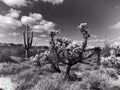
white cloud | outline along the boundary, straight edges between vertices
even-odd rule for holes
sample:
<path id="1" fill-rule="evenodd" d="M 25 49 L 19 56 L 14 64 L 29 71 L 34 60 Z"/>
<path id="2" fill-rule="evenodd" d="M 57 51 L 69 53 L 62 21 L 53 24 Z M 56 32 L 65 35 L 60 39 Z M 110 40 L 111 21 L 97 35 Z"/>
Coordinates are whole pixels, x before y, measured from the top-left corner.
<path id="1" fill-rule="evenodd" d="M 120 10 L 120 6 L 115 6 L 116 9 Z"/>
<path id="2" fill-rule="evenodd" d="M 41 14 L 37 13 L 30 13 L 29 16 L 22 16 L 21 20 L 22 24 L 27 25 L 28 24 L 29 25 L 31 30 L 35 32 L 40 32 L 40 33 L 44 31 L 48 31 L 47 32 L 54 29 L 55 28 L 55 24 L 52 22 L 44 20 Z"/>
<path id="3" fill-rule="evenodd" d="M 95 38 L 99 37 L 96 35 L 91 35 L 91 37 Z"/>
<path id="4" fill-rule="evenodd" d="M 104 45 L 105 39 L 91 39 L 93 40 L 89 40 L 88 43 L 88 48 L 92 48 L 100 46 L 101 47 L 105 46 Z"/>
<path id="5" fill-rule="evenodd" d="M 20 33 L 12 32 L 14 33 L 9 33 L 10 36 L 16 36 L 20 35 Z"/>
<path id="6" fill-rule="evenodd" d="M 65 1 L 63 0 L 41 0 L 44 2 L 48 2 L 54 4 L 52 5 L 63 3 Z M 38 0 L 38 1 L 39 1 L 40 0 Z"/>
<path id="7" fill-rule="evenodd" d="M 15 18 L 18 18 L 20 15 L 21 11 L 15 10 L 11 8 L 8 14 L 5 15 L 7 16 Z"/>
<path id="8" fill-rule="evenodd" d="M 116 38 L 119 40 L 120 40 L 120 37 Z"/>
<path id="9" fill-rule="evenodd" d="M 106 40 L 102 39 L 93 39 L 88 41 L 92 43 L 97 43 L 102 42 L 102 43 Z"/>
<path id="10" fill-rule="evenodd" d="M 39 36 L 41 37 L 47 37 L 47 35 L 43 34 L 41 35 Z"/>
<path id="11" fill-rule="evenodd" d="M 15 9 L 10 9 L 9 13 L 3 16 L 4 15 L 0 15 L 0 28 L 5 29 L 16 29 L 18 27 L 22 26 L 21 22 L 18 20 L 16 19 L 19 17 L 20 11 L 14 10 Z"/>
<path id="12" fill-rule="evenodd" d="M 5 37 L 5 35 L 4 34 L 0 34 L 0 37 Z"/>
<path id="13" fill-rule="evenodd" d="M 32 29 L 32 31 L 38 33 L 42 33 L 44 31 L 37 29 Z"/>
<path id="14" fill-rule="evenodd" d="M 28 25 L 26 24 L 32 25 L 37 24 L 38 21 L 42 20 L 42 15 L 38 13 L 30 13 L 29 16 L 22 16 L 21 21 L 24 25 Z"/>
<path id="15" fill-rule="evenodd" d="M 82 42 L 83 41 L 73 40 L 72 42 L 73 46 L 75 44 L 81 44 Z"/>
<path id="16" fill-rule="evenodd" d="M 47 42 L 51 41 L 47 39 L 48 40 L 44 40 Z"/>
<path id="17" fill-rule="evenodd" d="M 12 7 L 16 6 L 19 7 L 24 6 L 28 6 L 28 4 L 32 4 L 32 3 L 41 1 L 46 2 L 52 3 L 53 5 L 63 3 L 65 1 L 63 0 L 0 0 L 1 1 L 5 3 L 7 5 Z"/>
<path id="18" fill-rule="evenodd" d="M 38 13 L 30 13 L 29 16 L 33 18 L 35 18 L 33 19 L 40 21 L 38 20 L 42 20 L 42 15 Z"/>
<path id="19" fill-rule="evenodd" d="M 41 39 L 37 37 L 33 37 L 33 40 L 35 41 L 38 40 L 36 41 L 40 40 L 41 40 Z"/>
<path id="20" fill-rule="evenodd" d="M 28 2 L 27 0 L 0 0 L 1 1 L 2 1 L 9 6 L 16 6 L 20 7 L 21 6 L 26 6 Z"/>
<path id="21" fill-rule="evenodd" d="M 43 19 L 40 23 L 39 21 L 39 24 L 35 25 L 32 27 L 30 28 L 34 31 L 37 32 L 47 31 L 47 32 L 54 29 L 55 28 L 55 24 L 52 22 L 44 20 Z"/>
<path id="22" fill-rule="evenodd" d="M 110 29 L 120 29 L 120 22 L 117 23 L 117 24 L 110 26 Z"/>
<path id="23" fill-rule="evenodd" d="M 21 21 L 24 25 L 30 24 L 29 25 L 37 23 L 35 22 L 37 21 L 33 18 L 28 16 L 22 16 Z"/>

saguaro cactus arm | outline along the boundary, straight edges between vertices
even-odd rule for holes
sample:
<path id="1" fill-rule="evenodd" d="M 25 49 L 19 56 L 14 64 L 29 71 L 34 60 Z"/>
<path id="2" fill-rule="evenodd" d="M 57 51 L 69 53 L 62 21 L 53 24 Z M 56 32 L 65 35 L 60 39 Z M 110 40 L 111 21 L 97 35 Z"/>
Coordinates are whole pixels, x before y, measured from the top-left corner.
<path id="1" fill-rule="evenodd" d="M 31 41 L 30 39 L 31 47 L 33 42 L 33 37 L 34 33 L 33 31 L 31 35 Z"/>
<path id="2" fill-rule="evenodd" d="M 23 32 L 23 36 L 24 42 L 24 47 L 26 47 L 26 41 L 25 32 Z"/>

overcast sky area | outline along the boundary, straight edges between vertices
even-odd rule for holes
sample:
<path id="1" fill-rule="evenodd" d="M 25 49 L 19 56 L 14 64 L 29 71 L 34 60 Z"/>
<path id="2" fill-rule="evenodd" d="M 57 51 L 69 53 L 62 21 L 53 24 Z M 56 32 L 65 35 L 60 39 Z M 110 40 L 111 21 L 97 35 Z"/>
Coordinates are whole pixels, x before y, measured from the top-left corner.
<path id="1" fill-rule="evenodd" d="M 120 0 L 0 0 L 0 42 L 7 43 L 23 43 L 22 32 L 26 30 L 25 29 L 26 24 L 29 24 L 30 28 L 28 29 L 35 32 L 34 37 L 34 41 L 33 46 L 36 42 L 37 45 L 48 45 L 49 38 L 48 34 L 49 30 L 55 29 L 59 29 L 62 31 L 61 32 L 58 37 L 65 37 L 78 41 L 82 41 L 82 36 L 77 28 L 78 25 L 83 22 L 87 22 L 90 30 L 90 33 L 94 36 L 88 42 L 92 45 L 101 45 L 104 41 L 106 39 L 110 41 L 108 42 L 120 42 Z"/>

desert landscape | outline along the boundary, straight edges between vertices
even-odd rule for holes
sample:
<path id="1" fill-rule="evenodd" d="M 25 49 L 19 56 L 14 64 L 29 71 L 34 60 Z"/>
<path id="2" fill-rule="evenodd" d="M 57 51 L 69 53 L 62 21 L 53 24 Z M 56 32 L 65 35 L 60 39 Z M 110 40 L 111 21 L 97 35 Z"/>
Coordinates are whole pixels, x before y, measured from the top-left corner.
<path id="1" fill-rule="evenodd" d="M 4 0 L 0 0 L 0 90 L 120 90 L 120 39 L 119 35 L 120 23 L 120 15 L 120 4 L 119 0 L 114 1 L 112 0 L 65 0 Z"/>

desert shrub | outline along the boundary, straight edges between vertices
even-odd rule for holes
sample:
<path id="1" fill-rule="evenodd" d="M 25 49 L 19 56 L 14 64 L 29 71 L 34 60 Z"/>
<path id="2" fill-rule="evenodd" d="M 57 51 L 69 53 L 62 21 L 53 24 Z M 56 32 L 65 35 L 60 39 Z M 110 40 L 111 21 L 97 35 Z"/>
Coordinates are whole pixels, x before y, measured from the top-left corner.
<path id="1" fill-rule="evenodd" d="M 2 53 L 4 54 L 0 54 L 0 63 L 8 62 L 7 63 L 9 62 L 12 63 L 16 63 L 12 58 L 11 60 L 10 55 L 6 54 Z"/>
<path id="2" fill-rule="evenodd" d="M 36 56 L 30 58 L 30 61 L 34 63 L 33 64 L 37 67 L 41 68 L 43 65 L 47 64 L 47 62 L 46 58 L 49 53 L 50 52 L 46 51 L 39 54 L 34 55 Z"/>
<path id="3" fill-rule="evenodd" d="M 114 89 L 119 90 L 118 81 L 116 81 L 116 79 L 110 77 L 107 73 L 103 72 L 100 70 L 92 70 L 94 71 L 84 72 L 83 73 L 83 80 L 81 81 L 65 81 L 62 74 L 55 73 L 55 74 L 42 78 L 35 86 L 32 90 L 110 90 Z M 117 83 L 116 85 L 114 84 Z"/>
<path id="4" fill-rule="evenodd" d="M 115 66 L 115 58 L 111 58 L 111 57 L 106 58 L 102 57 L 101 60 L 101 64 L 105 67 L 111 67 Z"/>
<path id="5" fill-rule="evenodd" d="M 90 72 L 88 77 L 87 78 L 83 78 L 88 82 L 89 82 L 90 87 L 89 85 L 90 90 L 92 90 L 96 88 L 98 88 L 95 90 L 113 90 L 111 89 L 115 90 L 113 89 L 119 90 L 120 88 L 118 82 L 119 84 L 119 78 L 117 78 L 115 77 L 119 75 L 115 72 L 117 71 L 113 69 L 108 69 L 107 72 L 103 72 L 102 70 L 98 70 L 92 71 Z"/>
<path id="6" fill-rule="evenodd" d="M 105 72 L 112 78 L 118 79 L 118 75 L 117 70 L 116 70 L 113 68 L 107 68 L 105 69 L 106 71 Z"/>
<path id="7" fill-rule="evenodd" d="M 111 57 L 105 57 L 107 58 L 101 57 L 101 65 L 102 65 L 106 68 L 114 68 L 119 69 L 120 67 L 120 58 L 109 56 Z"/>
<path id="8" fill-rule="evenodd" d="M 24 62 L 19 64 L 7 63 L 3 63 L 3 65 L 1 69 L 0 70 L 0 75 L 6 75 L 4 76 L 9 75 L 14 76 L 12 78 L 17 85 L 18 85 L 16 89 L 14 90 L 31 90 L 29 89 L 35 86 L 33 85 L 37 85 L 36 84 L 39 80 L 40 76 L 39 76 L 41 73 L 40 69 L 39 69 L 35 67 L 29 62 Z"/>
<path id="9" fill-rule="evenodd" d="M 107 81 L 109 78 L 107 75 L 107 74 L 101 72 L 101 71 L 96 70 L 94 71 L 85 72 L 83 73 L 84 77 L 83 75 L 83 80 L 81 81 L 70 82 L 72 81 L 68 82 L 64 82 L 60 85 L 58 86 L 61 87 L 57 90 L 108 90 L 107 89 L 110 90 L 108 89 L 109 87 L 109 86 L 107 82 Z M 49 89 L 51 90 L 55 90 L 57 89 Z M 41 90 L 40 88 L 39 90 Z"/>
<path id="10" fill-rule="evenodd" d="M 109 43 L 104 43 L 104 46 L 102 50 L 102 55 L 103 57 L 107 57 L 110 56 L 110 50 L 113 48 L 111 48 Z"/>
<path id="11" fill-rule="evenodd" d="M 120 89 L 119 84 L 119 78 L 118 80 L 113 78 L 114 77 L 109 76 L 106 72 L 104 72 L 101 70 L 93 70 L 91 71 L 83 72 L 83 80 L 78 82 L 74 82 L 70 83 L 70 82 L 65 83 L 60 87 L 64 90 L 119 90 Z"/>
<path id="12" fill-rule="evenodd" d="M 39 75 L 40 73 L 41 72 L 34 68 L 30 68 L 32 69 L 28 69 L 24 71 L 19 73 L 19 74 L 16 75 L 16 81 L 18 84 L 18 88 L 17 86 L 16 90 L 30 90 L 37 84 L 40 79 Z"/>
<path id="13" fill-rule="evenodd" d="M 89 89 L 92 90 L 92 89 L 95 89 L 95 90 L 101 90 L 107 87 L 107 81 L 109 78 L 105 73 L 100 72 L 99 70 L 98 71 L 94 70 L 88 73 L 89 74 L 84 76 L 84 80 L 83 81 L 85 82 L 90 86 L 88 86 Z M 85 81 L 84 81 L 85 80 Z"/>
<path id="14" fill-rule="evenodd" d="M 61 72 L 61 74 L 55 73 L 53 74 L 48 76 L 40 80 L 38 83 L 32 90 L 61 90 L 60 86 L 61 88 L 61 86 L 64 82 L 63 78 L 64 80 L 64 76 Z"/>
<path id="15" fill-rule="evenodd" d="M 114 79 L 110 77 L 108 76 L 110 75 L 105 74 L 107 73 L 102 72 L 99 70 L 92 70 L 94 71 L 90 71 L 83 74 L 85 75 L 82 77 L 84 77 L 82 81 L 80 82 L 76 82 L 70 85 L 69 89 L 67 90 L 112 90 L 113 89 L 114 90 L 117 86 L 117 89 L 115 90 L 119 90 L 118 86 L 119 87 L 117 84 L 116 87 L 114 83 L 114 86 L 112 82 L 111 84 L 112 80 L 111 82 L 112 79 L 115 83 L 116 82 L 115 79 Z"/>
<path id="16" fill-rule="evenodd" d="M 4 65 L 2 69 L 1 67 L 0 74 L 1 75 L 14 75 L 19 73 L 20 72 L 30 68 L 30 65 L 24 63 L 20 64 L 8 63 Z"/>
<path id="17" fill-rule="evenodd" d="M 11 56 L 9 57 L 17 63 L 21 63 L 25 61 L 28 61 L 24 58 L 23 58 L 15 56 Z"/>
<path id="18" fill-rule="evenodd" d="M 25 50 L 21 47 L 19 48 L 17 48 L 10 50 L 12 56 L 23 57 L 21 58 L 25 57 Z"/>

